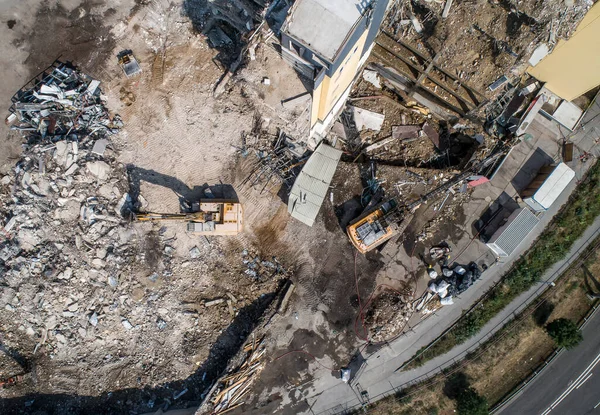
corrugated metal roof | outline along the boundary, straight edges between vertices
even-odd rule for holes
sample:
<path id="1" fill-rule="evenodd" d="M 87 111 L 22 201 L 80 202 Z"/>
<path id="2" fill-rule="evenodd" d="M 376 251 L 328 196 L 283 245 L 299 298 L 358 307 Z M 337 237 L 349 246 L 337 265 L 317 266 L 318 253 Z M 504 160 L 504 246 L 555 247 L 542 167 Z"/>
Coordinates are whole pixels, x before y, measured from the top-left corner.
<path id="1" fill-rule="evenodd" d="M 548 209 L 560 195 L 572 180 L 575 176 L 575 172 L 564 163 L 560 163 L 533 196 L 534 199 L 542 206 L 546 209 Z"/>
<path id="2" fill-rule="evenodd" d="M 296 179 L 291 191 L 288 202 L 288 212 L 295 218 L 310 226 L 313 225 L 325 197 L 341 156 L 342 152 L 328 145 L 321 143 L 314 153 L 313 153 Z"/>
<path id="3" fill-rule="evenodd" d="M 538 224 L 539 220 L 528 208 L 521 208 L 514 211 L 509 217 L 506 224 L 495 232 L 487 244 L 497 255 L 506 257 L 512 254 L 518 246 L 533 229 Z"/>

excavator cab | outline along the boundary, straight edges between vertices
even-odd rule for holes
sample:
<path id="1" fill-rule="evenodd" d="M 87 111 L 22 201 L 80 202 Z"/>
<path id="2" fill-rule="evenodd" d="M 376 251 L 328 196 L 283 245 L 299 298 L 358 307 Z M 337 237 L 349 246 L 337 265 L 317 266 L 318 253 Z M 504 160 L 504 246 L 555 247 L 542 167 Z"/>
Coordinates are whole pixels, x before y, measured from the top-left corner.
<path id="1" fill-rule="evenodd" d="M 369 214 L 361 216 L 347 227 L 347 233 L 352 243 L 360 253 L 365 253 L 373 249 L 389 239 L 394 235 L 396 219 L 392 220 L 388 220 L 391 214 L 397 211 L 399 205 L 394 198 L 381 205 Z"/>

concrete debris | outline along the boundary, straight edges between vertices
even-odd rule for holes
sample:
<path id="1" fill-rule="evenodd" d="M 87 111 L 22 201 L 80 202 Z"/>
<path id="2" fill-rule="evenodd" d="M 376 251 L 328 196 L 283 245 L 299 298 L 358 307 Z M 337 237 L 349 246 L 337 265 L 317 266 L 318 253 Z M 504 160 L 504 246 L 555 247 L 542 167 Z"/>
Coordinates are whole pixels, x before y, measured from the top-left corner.
<path id="1" fill-rule="evenodd" d="M 111 169 L 109 165 L 102 161 L 97 161 L 93 162 L 88 162 L 86 165 L 87 170 L 93 175 L 97 177 L 99 180 L 104 181 L 109 177 Z"/>
<path id="2" fill-rule="evenodd" d="M 133 326 L 128 320 L 124 319 L 121 322 L 125 330 L 130 330 L 134 327 Z"/>
<path id="3" fill-rule="evenodd" d="M 377 72 L 373 70 L 365 69 L 363 72 L 362 76 L 364 80 L 372 85 L 376 88 L 381 89 L 382 85 Z"/>
<path id="4" fill-rule="evenodd" d="M 427 136 L 439 150 L 444 151 L 446 146 L 445 147 L 445 143 L 441 142 L 439 133 L 428 123 L 426 122 L 423 126 L 423 131 Z"/>
<path id="5" fill-rule="evenodd" d="M 410 20 L 412 23 L 415 30 L 418 34 L 422 33 L 423 29 L 423 27 L 421 23 L 419 21 L 414 14 L 410 13 L 409 16 Z"/>
<path id="6" fill-rule="evenodd" d="M 542 43 L 535 49 L 528 61 L 531 66 L 535 66 L 542 60 L 550 53 L 550 49 L 547 43 Z"/>
<path id="7" fill-rule="evenodd" d="M 353 116 L 356 127 L 358 131 L 367 130 L 371 130 L 377 132 L 381 130 L 385 116 L 381 114 L 361 108 L 350 106 Z"/>
<path id="8" fill-rule="evenodd" d="M 419 131 L 421 131 L 420 127 L 416 125 L 404 125 L 400 126 L 392 126 L 392 137 L 395 139 L 410 139 L 414 138 L 415 139 L 419 137 Z"/>
<path id="9" fill-rule="evenodd" d="M 212 306 L 221 304 L 225 302 L 225 299 L 221 298 L 219 298 L 217 299 L 205 302 L 204 305 L 207 307 L 212 307 Z"/>
<path id="10" fill-rule="evenodd" d="M 454 0 L 446 0 L 443 11 L 442 12 L 442 18 L 445 19 L 448 17 L 453 1 Z"/>
<path id="11" fill-rule="evenodd" d="M 197 246 L 190 249 L 189 253 L 191 258 L 194 259 L 195 259 L 199 258 L 201 254 L 199 249 Z"/>
<path id="12" fill-rule="evenodd" d="M 108 144 L 108 140 L 106 139 L 100 139 L 95 142 L 93 147 L 92 149 L 92 153 L 97 155 L 99 156 L 103 156 L 105 151 Z"/>
<path id="13" fill-rule="evenodd" d="M 262 259 L 257 253 L 250 253 L 246 250 L 242 253 L 243 258 L 242 262 L 247 268 L 244 273 L 254 280 L 259 281 L 287 275 L 288 271 L 280 264 L 276 257 L 272 257 L 270 261 Z"/>

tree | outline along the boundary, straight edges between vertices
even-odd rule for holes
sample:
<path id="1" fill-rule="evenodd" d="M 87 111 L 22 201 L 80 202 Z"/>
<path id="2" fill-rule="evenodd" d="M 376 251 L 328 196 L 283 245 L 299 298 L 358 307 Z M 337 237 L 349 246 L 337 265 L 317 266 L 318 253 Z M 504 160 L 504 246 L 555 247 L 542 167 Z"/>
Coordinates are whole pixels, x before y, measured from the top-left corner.
<path id="1" fill-rule="evenodd" d="M 583 338 L 581 333 L 576 324 L 571 320 L 564 318 L 559 318 L 546 325 L 546 330 L 549 335 L 554 341 L 558 347 L 563 347 L 566 349 L 571 349 L 581 342 Z"/>
<path id="2" fill-rule="evenodd" d="M 486 398 L 479 395 L 475 389 L 469 386 L 467 389 L 463 389 L 456 398 L 456 410 L 459 415 L 488 415 L 488 404 Z"/>
<path id="3" fill-rule="evenodd" d="M 444 387 L 444 393 L 456 402 L 456 410 L 459 415 L 488 415 L 488 404 L 486 399 L 478 394 L 476 390 L 471 386 L 468 378 L 463 372 L 458 372 L 449 377 Z"/>

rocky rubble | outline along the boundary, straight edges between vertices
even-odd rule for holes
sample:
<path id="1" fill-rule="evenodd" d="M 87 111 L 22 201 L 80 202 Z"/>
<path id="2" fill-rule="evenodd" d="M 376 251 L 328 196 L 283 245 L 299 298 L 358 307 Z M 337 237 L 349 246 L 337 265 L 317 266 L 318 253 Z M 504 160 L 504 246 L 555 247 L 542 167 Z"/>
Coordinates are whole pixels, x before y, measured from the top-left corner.
<path id="1" fill-rule="evenodd" d="M 17 126 L 25 137 L 24 152 L 11 174 L 0 178 L 0 321 L 3 328 L 3 344 L 19 351 L 30 363 L 23 371 L 33 369 L 25 382 L 33 393 L 63 393 L 93 396 L 103 394 L 109 401 L 112 391 L 127 388 L 139 389 L 138 398 L 117 402 L 119 413 L 151 410 L 155 402 L 169 404 L 185 387 L 194 392 L 177 401 L 198 399 L 200 393 L 220 372 L 239 339 L 254 323 L 251 319 L 256 300 L 276 291 L 281 279 L 289 277 L 289 271 L 273 257 L 261 258 L 253 247 L 230 245 L 223 239 L 199 240 L 191 250 L 185 245 L 186 237 L 168 225 L 130 222 L 130 209 L 134 201 L 130 200 L 126 168 L 117 161 L 117 150 L 109 138 L 118 130 L 98 94 L 81 99 L 89 85 L 84 83 L 74 89 L 81 93 L 72 105 L 62 101 L 55 111 L 69 115 L 56 122 L 54 130 L 44 129 L 44 118 L 34 111 L 21 114 Z M 2 393 L 2 397 L 19 396 L 23 393 L 14 388 Z M 235 326 L 244 332 L 224 331 L 237 319 Z M 74 72 L 70 76 L 88 80 L 84 75 Z M 84 382 L 89 377 L 97 378 L 97 382 Z M 91 114 L 84 124 L 88 108 Z M 156 389 L 143 391 L 142 386 Z M 39 85 L 29 91 L 40 90 Z M 30 96 L 21 92 L 16 96 Z"/>

